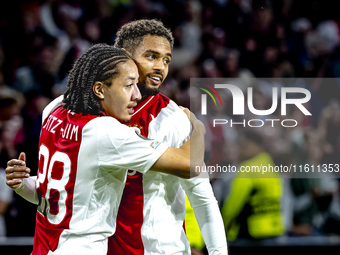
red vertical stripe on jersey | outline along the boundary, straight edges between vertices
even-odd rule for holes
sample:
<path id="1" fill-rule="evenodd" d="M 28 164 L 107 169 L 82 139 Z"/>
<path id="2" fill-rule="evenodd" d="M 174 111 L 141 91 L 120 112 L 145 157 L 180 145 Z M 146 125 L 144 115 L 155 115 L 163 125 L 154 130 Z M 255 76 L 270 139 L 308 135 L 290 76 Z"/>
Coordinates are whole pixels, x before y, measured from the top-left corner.
<path id="1" fill-rule="evenodd" d="M 128 174 L 127 179 L 122 198 L 119 208 L 117 218 L 117 222 L 115 235 L 109 239 L 108 255 L 144 255 L 144 248 L 141 235 L 141 229 L 143 222 L 143 208 L 144 204 L 143 183 L 143 175 L 137 172 L 133 174 L 131 170 L 130 175 Z M 139 104 L 135 110 L 136 113 L 130 122 L 125 125 L 134 126 L 141 130 L 141 134 L 146 137 L 148 136 L 149 126 L 150 122 L 158 115 L 160 111 L 168 105 L 170 100 L 163 95 L 159 94 L 153 97 L 149 97 Z"/>

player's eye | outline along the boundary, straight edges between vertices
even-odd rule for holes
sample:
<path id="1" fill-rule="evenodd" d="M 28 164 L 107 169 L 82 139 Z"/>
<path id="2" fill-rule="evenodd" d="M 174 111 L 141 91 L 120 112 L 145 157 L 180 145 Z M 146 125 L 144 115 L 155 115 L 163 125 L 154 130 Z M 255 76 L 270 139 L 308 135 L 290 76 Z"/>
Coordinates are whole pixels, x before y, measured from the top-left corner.
<path id="1" fill-rule="evenodd" d="M 149 54 L 145 56 L 149 59 L 156 59 L 156 55 L 154 54 Z"/>
<path id="2" fill-rule="evenodd" d="M 134 85 L 132 84 L 128 84 L 130 85 L 126 85 L 125 87 L 130 88 Z"/>
<path id="3" fill-rule="evenodd" d="M 168 64 L 166 65 L 170 64 L 170 59 L 166 58 L 164 60 L 164 64 Z"/>

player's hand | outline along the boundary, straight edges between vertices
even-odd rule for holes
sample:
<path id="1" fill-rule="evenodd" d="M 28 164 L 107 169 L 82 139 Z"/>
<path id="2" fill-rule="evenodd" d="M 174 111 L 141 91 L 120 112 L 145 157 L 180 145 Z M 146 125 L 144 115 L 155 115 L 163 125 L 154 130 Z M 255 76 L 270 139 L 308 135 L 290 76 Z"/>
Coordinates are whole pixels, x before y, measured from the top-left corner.
<path id="1" fill-rule="evenodd" d="M 204 135 L 206 132 L 205 127 L 203 123 L 199 120 L 196 117 L 194 113 L 193 113 L 187 108 L 180 106 L 179 106 L 187 116 L 191 123 L 194 127 L 199 127 L 202 131 L 203 129 Z"/>
<path id="2" fill-rule="evenodd" d="M 25 153 L 22 152 L 19 156 L 19 159 L 13 159 L 9 161 L 8 160 L 6 171 L 5 169 L 6 175 L 6 184 L 13 189 L 17 188 L 21 185 L 23 178 L 29 178 L 30 176 L 30 169 L 26 167 L 25 157 Z"/>
<path id="3" fill-rule="evenodd" d="M 182 111 L 183 109 L 183 111 L 187 116 L 191 123 L 192 121 L 192 123 L 197 120 L 196 116 L 187 108 L 180 106 L 179 107 Z"/>

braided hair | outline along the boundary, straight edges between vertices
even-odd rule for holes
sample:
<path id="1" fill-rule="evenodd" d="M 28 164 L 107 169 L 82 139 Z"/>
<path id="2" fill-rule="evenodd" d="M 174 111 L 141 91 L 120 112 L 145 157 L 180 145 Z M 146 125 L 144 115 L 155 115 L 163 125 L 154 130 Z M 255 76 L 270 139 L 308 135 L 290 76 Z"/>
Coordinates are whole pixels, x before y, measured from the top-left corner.
<path id="1" fill-rule="evenodd" d="M 138 20 L 127 23 L 122 26 L 117 33 L 117 36 L 115 42 L 114 47 L 120 48 L 124 48 L 129 52 L 133 53 L 137 46 L 142 42 L 143 38 L 147 35 L 151 35 L 158 36 L 166 38 L 169 42 L 171 49 L 173 48 L 174 40 L 170 29 L 165 28 L 162 22 L 155 19 L 150 20 L 142 19 L 143 20 Z"/>
<path id="2" fill-rule="evenodd" d="M 100 104 L 100 100 L 94 93 L 92 88 L 96 81 L 104 82 L 105 85 L 110 86 L 111 84 L 111 79 L 118 74 L 117 64 L 121 63 L 125 63 L 127 60 L 132 59 L 128 53 L 123 50 L 114 47 L 106 44 L 96 44 L 91 47 L 78 59 L 70 72 L 67 86 L 68 88 L 64 95 L 63 103 L 64 103 L 63 107 L 77 113 L 81 113 L 84 115 L 90 114 L 95 115 L 101 115 L 102 108 Z"/>

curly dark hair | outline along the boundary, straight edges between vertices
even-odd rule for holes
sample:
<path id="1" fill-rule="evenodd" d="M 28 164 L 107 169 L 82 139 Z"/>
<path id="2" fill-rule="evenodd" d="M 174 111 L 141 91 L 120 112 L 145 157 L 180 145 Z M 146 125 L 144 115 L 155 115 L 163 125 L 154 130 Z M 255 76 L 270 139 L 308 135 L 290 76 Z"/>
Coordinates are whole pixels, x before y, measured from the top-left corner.
<path id="1" fill-rule="evenodd" d="M 110 86 L 112 78 L 118 74 L 117 65 L 125 62 L 130 59 L 132 60 L 131 56 L 125 51 L 106 44 L 95 44 L 86 51 L 76 62 L 69 75 L 69 80 L 67 86 L 68 88 L 64 95 L 63 103 L 64 103 L 63 107 L 77 113 L 81 113 L 84 115 L 90 114 L 95 115 L 100 115 L 103 110 L 100 104 L 100 100 L 93 92 L 93 86 L 96 81 L 104 82 L 105 85 Z"/>
<path id="2" fill-rule="evenodd" d="M 136 48 L 142 41 L 144 36 L 148 35 L 152 35 L 164 37 L 169 41 L 171 49 L 173 48 L 174 40 L 170 29 L 165 28 L 162 22 L 158 20 L 154 19 L 149 20 L 143 19 L 142 20 L 138 20 L 127 23 L 121 27 L 117 33 L 117 35 L 114 46 L 118 48 L 124 48 L 129 52 L 133 53 Z"/>

